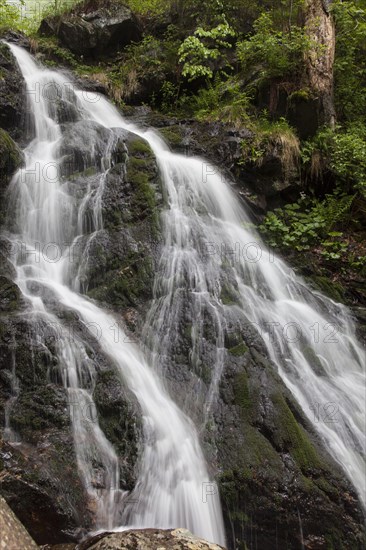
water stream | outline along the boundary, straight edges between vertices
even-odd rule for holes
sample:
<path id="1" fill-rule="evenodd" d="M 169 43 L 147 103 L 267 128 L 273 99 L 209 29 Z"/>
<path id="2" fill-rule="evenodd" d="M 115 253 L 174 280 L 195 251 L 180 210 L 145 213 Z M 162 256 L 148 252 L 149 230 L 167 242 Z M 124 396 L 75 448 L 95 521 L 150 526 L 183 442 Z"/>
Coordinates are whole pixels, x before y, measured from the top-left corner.
<path id="1" fill-rule="evenodd" d="M 72 342 L 63 337 L 64 327 L 37 289 L 44 288 L 62 305 L 76 312 L 87 328 L 96 323 L 100 330 L 99 344 L 137 399 L 143 415 L 144 443 L 135 498 L 119 489 L 118 457 L 97 423 L 87 423 L 77 407 L 71 407 L 76 455 L 81 477 L 90 495 L 96 502 L 98 527 L 111 529 L 119 526 L 184 527 L 209 540 L 224 544 L 225 538 L 220 503 L 217 494 L 203 500 L 202 489 L 210 480 L 196 428 L 190 418 L 170 397 L 163 383 L 165 368 L 185 314 L 189 311 L 191 348 L 189 361 L 197 367 L 205 362 L 205 328 L 209 325 L 213 333 L 216 351 L 210 366 L 210 382 L 203 396 L 203 424 L 209 418 L 225 363 L 225 335 L 233 315 L 241 323 L 249 323 L 263 338 L 270 358 L 282 379 L 318 432 L 328 450 L 354 485 L 366 507 L 365 470 L 365 352 L 355 335 L 355 326 L 347 308 L 313 291 L 280 259 L 267 250 L 251 225 L 244 206 L 220 172 L 203 160 L 174 154 L 155 131 L 138 128 L 129 122 L 102 96 L 91 102 L 81 91 L 72 92 L 64 75 L 38 66 L 28 53 L 16 46 L 9 45 L 18 62 L 27 86 L 34 138 L 25 149 L 25 165 L 12 180 L 10 205 L 13 221 L 7 235 L 15 243 L 25 243 L 16 260 L 17 283 L 31 304 L 34 315 L 58 328 L 59 340 L 58 352 L 65 387 L 73 404 L 77 402 L 94 411 L 92 393 L 95 374 L 82 341 L 76 337 Z M 101 209 L 104 181 L 110 167 L 111 152 L 121 129 L 136 133 L 146 139 L 155 154 L 161 174 L 167 204 L 162 216 L 164 243 L 155 278 L 153 302 L 147 318 L 140 349 L 122 337 L 116 342 L 112 330 L 115 319 L 81 294 L 80 271 L 83 261 L 87 261 L 87 245 L 76 277 L 74 266 L 70 266 L 70 251 L 83 238 L 90 242 L 103 226 Z M 45 93 L 35 94 L 37 88 L 41 90 L 54 86 L 63 91 L 62 104 L 77 111 L 79 119 L 109 131 L 101 159 L 96 146 L 90 153 L 98 172 L 79 202 L 70 195 L 67 178 L 57 177 L 63 128 L 58 123 L 55 105 Z M 42 251 L 51 242 L 63 250 L 60 260 L 55 262 L 34 253 L 36 242 Z M 93 466 L 95 457 L 104 465 L 103 489 L 97 488 Z M 56 167 L 51 183 L 48 171 L 52 166 Z"/>

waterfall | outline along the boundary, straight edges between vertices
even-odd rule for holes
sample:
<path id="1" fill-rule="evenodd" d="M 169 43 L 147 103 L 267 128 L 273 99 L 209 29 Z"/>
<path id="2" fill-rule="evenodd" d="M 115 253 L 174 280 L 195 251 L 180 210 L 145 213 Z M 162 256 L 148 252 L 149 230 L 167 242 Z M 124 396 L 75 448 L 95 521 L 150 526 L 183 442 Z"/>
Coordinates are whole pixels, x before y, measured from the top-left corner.
<path id="1" fill-rule="evenodd" d="M 275 364 L 282 379 L 320 435 L 333 458 L 339 463 L 358 492 L 362 503 L 366 508 L 366 364 L 365 350 L 356 338 L 354 321 L 346 307 L 312 290 L 278 257 L 268 250 L 252 227 L 244 208 L 219 170 L 202 159 L 173 154 L 158 134 L 152 130 L 143 132 L 133 125 L 128 125 L 114 107 L 102 98 L 92 107 L 85 102 L 84 107 L 92 119 L 110 128 L 119 127 L 128 128 L 142 136 L 148 141 L 157 158 L 168 198 L 168 208 L 163 217 L 165 243 L 155 281 L 155 300 L 148 317 L 149 331 L 152 335 L 155 356 L 160 358 L 173 342 L 181 319 L 183 301 L 182 280 L 187 287 L 190 300 L 192 326 L 191 333 L 193 353 L 196 361 L 204 358 L 202 331 L 208 315 L 216 334 L 217 355 L 211 382 L 206 401 L 206 409 L 211 406 L 224 365 L 223 340 L 228 321 L 234 316 L 238 323 L 250 324 L 264 340 L 269 356 Z M 223 291 L 229 294 L 231 303 L 222 300 Z"/>
<path id="2" fill-rule="evenodd" d="M 110 166 L 109 157 L 116 135 L 109 131 L 102 153 L 93 139 L 95 124 L 90 127 L 88 161 L 98 169 L 92 184 L 87 186 L 83 199 L 78 202 L 69 192 L 68 179 L 60 176 L 64 160 L 62 152 L 62 126 L 58 123 L 60 103 L 69 119 L 76 115 L 78 120 L 93 121 L 82 94 L 74 94 L 66 78 L 59 73 L 39 67 L 28 53 L 15 45 L 9 44 L 26 82 L 29 115 L 29 132 L 33 131 L 35 137 L 24 150 L 25 165 L 14 177 L 10 186 L 10 206 L 8 236 L 18 253 L 14 263 L 17 271 L 16 282 L 31 306 L 31 316 L 46 323 L 56 334 L 57 352 L 64 385 L 68 392 L 76 456 L 81 478 L 96 509 L 96 527 L 102 529 L 134 527 L 184 527 L 210 541 L 226 544 L 219 497 L 209 477 L 196 429 L 192 422 L 169 397 L 162 383 L 147 363 L 140 350 L 123 334 L 116 340 L 114 331 L 115 319 L 74 290 L 80 287 L 79 274 L 72 278 L 75 268 L 70 265 L 74 248 L 83 236 L 83 228 L 90 227 L 86 237 L 89 242 L 102 227 L 101 200 L 106 174 Z M 68 339 L 67 329 L 51 310 L 53 300 L 75 312 L 92 334 L 97 326 L 100 333 L 99 345 L 139 403 L 143 419 L 144 445 L 140 462 L 138 481 L 132 495 L 120 490 L 118 457 L 99 426 L 93 395 L 95 372 L 81 338 L 76 335 Z M 104 480 L 96 479 L 95 462 L 103 466 Z M 102 103 L 108 117 L 110 107 L 108 103 Z M 124 127 L 123 119 L 117 118 L 117 127 Z M 90 218 L 88 224 L 84 216 L 88 210 Z M 88 254 L 88 243 L 82 255 Z"/>
<path id="3" fill-rule="evenodd" d="M 76 406 L 72 418 L 76 454 L 81 477 L 90 495 L 97 503 L 98 527 L 111 528 L 118 525 L 142 527 L 186 527 L 206 539 L 224 544 L 225 540 L 219 498 L 214 494 L 202 499 L 202 487 L 210 481 L 196 429 L 188 415 L 173 402 L 163 384 L 164 371 L 186 309 L 190 316 L 191 362 L 198 366 L 205 361 L 204 329 L 210 324 L 216 349 L 202 411 L 204 423 L 211 413 L 225 361 L 224 339 L 232 324 L 250 325 L 264 341 L 273 365 L 322 439 L 325 446 L 356 488 L 366 507 L 365 472 L 365 353 L 355 334 L 355 326 L 347 308 L 312 290 L 279 258 L 266 248 L 253 228 L 243 206 L 219 170 L 202 159 L 173 154 L 158 134 L 152 130 L 145 131 L 130 124 L 102 95 L 92 104 L 81 91 L 64 93 L 63 103 L 76 111 L 82 120 L 105 129 L 107 136 L 101 162 L 92 150 L 97 176 L 78 207 L 68 192 L 67 180 L 55 177 L 52 183 L 42 175 L 49 166 L 58 166 L 62 160 L 59 148 L 62 132 L 52 103 L 42 93 L 36 102 L 34 89 L 58 85 L 65 91 L 67 82 L 61 74 L 40 68 L 24 50 L 9 44 L 17 60 L 27 85 L 35 137 L 25 150 L 26 166 L 16 174 L 11 184 L 11 208 L 17 222 L 9 228 L 10 239 L 25 243 L 25 250 L 17 259 L 17 283 L 32 306 L 33 315 L 57 327 L 60 362 L 63 366 L 63 379 L 72 403 L 82 402 L 96 413 L 92 398 L 94 371 L 81 340 L 65 341 L 63 324 L 49 309 L 47 299 L 35 291 L 39 286 L 46 289 L 59 303 L 76 312 L 87 328 L 96 322 L 100 329 L 100 346 L 138 401 L 143 415 L 144 446 L 139 466 L 139 477 L 134 493 L 125 495 L 119 488 L 118 457 L 97 423 L 86 425 Z M 154 298 L 143 333 L 143 350 L 122 340 L 115 342 L 111 328 L 116 320 L 79 293 L 81 282 L 69 265 L 70 251 L 83 236 L 85 224 L 81 223 L 85 210 L 92 211 L 88 241 L 102 228 L 101 203 L 104 182 L 115 137 L 122 128 L 145 138 L 156 156 L 164 187 L 167 204 L 162 216 L 164 243 L 154 283 Z M 34 243 L 54 243 L 63 248 L 61 262 L 34 261 Z M 93 456 L 102 463 L 105 474 L 102 491 L 93 484 Z M 31 177 L 36 163 L 41 169 L 39 178 Z"/>

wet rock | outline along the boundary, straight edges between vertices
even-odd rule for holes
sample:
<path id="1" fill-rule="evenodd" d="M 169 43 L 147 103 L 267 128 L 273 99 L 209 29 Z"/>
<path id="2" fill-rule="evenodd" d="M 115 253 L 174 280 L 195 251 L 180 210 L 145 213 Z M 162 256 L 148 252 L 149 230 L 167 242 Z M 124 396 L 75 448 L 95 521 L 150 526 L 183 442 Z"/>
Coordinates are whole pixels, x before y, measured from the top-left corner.
<path id="1" fill-rule="evenodd" d="M 109 140 L 113 136 L 110 130 L 92 121 L 84 121 L 67 123 L 63 127 L 62 141 L 60 145 L 60 153 L 63 157 L 63 161 L 61 165 L 61 176 L 72 176 L 73 179 L 90 167 L 93 172 L 96 167 L 101 168 L 101 164 L 106 152 Z"/>
<path id="2" fill-rule="evenodd" d="M 86 274 L 88 293 L 92 297 L 112 305 L 114 309 L 123 313 L 129 308 L 137 308 L 140 312 L 137 317 L 148 308 L 148 302 L 151 298 L 154 278 L 154 263 L 157 255 L 160 237 L 158 209 L 162 202 L 159 176 L 155 159 L 148 144 L 142 139 L 131 133 L 121 138 L 116 144 L 113 155 L 115 165 L 108 173 L 105 183 L 102 208 L 105 231 L 101 232 L 92 242 L 91 259 Z M 135 317 L 133 328 L 136 329 L 139 324 Z"/>
<path id="3" fill-rule="evenodd" d="M 6 41 L 12 43 L 29 51 L 31 50 L 31 47 L 29 38 L 21 32 L 20 31 L 8 29 L 9 30 L 4 30 L 1 35 L 1 38 Z"/>
<path id="4" fill-rule="evenodd" d="M 0 317 L 0 424 L 5 425 L 7 413 L 11 436 L 9 441 L 0 441 L 0 492 L 27 528 L 38 544 L 57 544 L 79 539 L 84 529 L 89 530 L 93 527 L 93 504 L 81 481 L 74 449 L 68 394 L 63 385 L 62 372 L 63 367 L 57 354 L 58 339 L 57 332 L 43 320 L 34 318 L 26 321 L 18 317 Z M 96 372 L 93 387 L 93 395 L 104 432 L 115 447 L 120 458 L 120 487 L 124 491 L 133 489 L 136 481 L 136 467 L 139 451 L 138 442 L 141 437 L 140 411 L 133 398 L 116 375 L 113 366 L 99 349 L 97 341 L 77 319 L 69 316 L 55 305 L 54 314 L 61 318 L 70 338 L 80 338 L 85 344 Z M 95 475 L 103 479 L 103 468 L 96 462 L 94 466 Z M 71 402 L 71 408 L 79 404 Z M 88 415 L 90 423 L 95 420 Z M 9 438 L 9 427 L 6 432 Z"/>
<path id="5" fill-rule="evenodd" d="M 21 292 L 18 286 L 12 281 L 7 277 L 0 275 L 0 312 L 10 312 L 18 309 L 24 302 Z"/>
<path id="6" fill-rule="evenodd" d="M 279 206 L 296 198 L 301 190 L 299 184 L 299 175 L 295 152 L 296 144 L 292 144 L 295 148 L 293 152 L 287 151 L 290 162 L 284 164 L 284 148 L 288 145 L 275 140 L 266 144 L 264 153 L 259 162 L 255 162 L 245 152 L 256 137 L 252 130 L 243 128 L 239 129 L 234 128 L 227 124 L 219 122 L 199 122 L 195 120 L 174 119 L 146 109 L 130 107 L 126 109 L 126 115 L 140 124 L 157 127 L 173 151 L 189 156 L 199 156 L 207 160 L 204 166 L 208 173 L 219 169 L 233 185 L 238 194 L 238 198 L 244 200 L 254 216 L 261 215 L 267 210 Z M 212 168 L 210 163 L 217 168 Z"/>
<path id="7" fill-rule="evenodd" d="M 97 10 L 90 8 L 86 2 L 81 8 L 77 8 L 71 13 L 61 18 L 49 17 L 42 21 L 40 27 L 41 34 L 58 36 L 62 44 L 76 54 L 96 57 L 107 52 L 114 51 L 140 39 L 141 33 L 137 20 L 134 15 L 128 7 L 117 3 L 111 3 Z"/>
<path id="8" fill-rule="evenodd" d="M 218 478 L 225 520 L 228 527 L 228 546 L 234 548 L 242 541 L 250 548 L 253 538 L 262 550 L 271 550 L 276 545 L 295 550 L 303 548 L 299 527 L 301 522 L 305 545 L 311 548 L 310 541 L 318 540 L 316 548 L 325 549 L 331 540 L 361 550 L 365 540 L 361 509 L 355 491 L 331 456 L 329 456 L 309 422 L 277 375 L 275 367 L 270 362 L 258 336 L 249 338 L 239 329 L 249 351 L 237 356 L 230 353 L 220 384 L 220 393 L 214 414 L 217 431 L 216 438 L 217 460 L 222 469 Z"/>
<path id="9" fill-rule="evenodd" d="M 12 176 L 15 172 L 23 163 L 23 155 L 17 145 L 6 131 L 0 128 L 0 197 L 3 196 L 5 190 Z"/>
<path id="10" fill-rule="evenodd" d="M 8 46 L 4 43 L 0 41 L 0 124 L 3 129 L 9 132 L 13 139 L 19 139 L 22 135 L 22 122 L 24 118 L 25 100 L 25 95 L 23 79 L 15 59 L 12 54 Z"/>

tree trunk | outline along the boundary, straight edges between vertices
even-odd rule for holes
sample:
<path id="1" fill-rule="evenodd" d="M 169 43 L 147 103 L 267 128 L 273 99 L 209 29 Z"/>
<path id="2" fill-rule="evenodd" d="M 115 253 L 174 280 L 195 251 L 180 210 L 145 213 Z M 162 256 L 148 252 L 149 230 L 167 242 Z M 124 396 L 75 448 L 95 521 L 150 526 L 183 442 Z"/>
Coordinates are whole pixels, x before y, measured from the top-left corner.
<path id="1" fill-rule="evenodd" d="M 307 83 L 312 93 L 317 99 L 319 110 L 319 123 L 334 127 L 336 118 L 334 103 L 333 84 L 333 69 L 335 53 L 335 27 L 333 19 L 328 9 L 332 0 L 305 0 L 305 25 L 308 31 L 309 36 L 313 45 L 306 57 L 305 62 Z"/>

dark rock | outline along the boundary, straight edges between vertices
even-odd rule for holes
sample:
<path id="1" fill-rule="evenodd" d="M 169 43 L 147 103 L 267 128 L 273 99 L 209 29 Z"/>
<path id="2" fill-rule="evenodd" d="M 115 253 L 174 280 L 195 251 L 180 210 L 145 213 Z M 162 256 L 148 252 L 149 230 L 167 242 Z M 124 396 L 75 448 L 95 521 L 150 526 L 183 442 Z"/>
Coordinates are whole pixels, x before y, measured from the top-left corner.
<path id="1" fill-rule="evenodd" d="M 14 173 L 23 163 L 23 155 L 19 148 L 7 132 L 0 128 L 0 197 L 2 197 L 11 177 Z"/>
<path id="2" fill-rule="evenodd" d="M 61 19 L 49 17 L 41 22 L 40 32 L 46 35 L 51 35 L 56 34 L 59 38 L 62 44 L 76 54 L 97 57 L 107 52 L 115 51 L 120 48 L 122 48 L 134 41 L 138 41 L 141 37 L 141 32 L 136 18 L 128 7 L 120 4 L 111 4 L 111 6 L 101 8 L 95 11 L 87 11 L 87 6 L 83 5 L 83 10 L 79 9 L 74 10 L 71 14 L 65 16 Z"/>
<path id="3" fill-rule="evenodd" d="M 96 167 L 101 168 L 101 163 L 106 151 L 109 140 L 112 136 L 112 132 L 104 127 L 92 121 L 80 120 L 82 121 L 68 123 L 63 126 L 62 142 L 60 144 L 60 153 L 63 157 L 63 161 L 61 167 L 61 172 L 62 176 L 69 176 L 76 177 L 76 174 L 82 173 L 89 168 L 94 170 Z"/>
<path id="4" fill-rule="evenodd" d="M 26 36 L 21 32 L 14 30 L 5 30 L 1 35 L 1 39 L 14 44 L 27 50 L 30 50 L 31 48 L 30 42 L 28 37 Z"/>
<path id="5" fill-rule="evenodd" d="M 21 292 L 18 286 L 6 277 L 0 275 L 0 312 L 8 312 L 13 311 L 19 309 L 20 305 L 24 302 Z"/>
<path id="6" fill-rule="evenodd" d="M 265 151 L 259 162 L 254 162 L 245 152 L 246 145 L 250 150 L 250 145 L 255 139 L 255 134 L 249 129 L 236 129 L 227 124 L 219 122 L 199 122 L 195 120 L 180 120 L 159 114 L 147 109 L 128 107 L 125 111 L 125 115 L 142 125 L 157 127 L 173 151 L 186 155 L 203 157 L 221 170 L 237 191 L 239 200 L 243 199 L 251 211 L 254 218 L 260 216 L 269 209 L 279 206 L 297 198 L 300 192 L 298 165 L 296 161 L 296 142 L 291 145 L 295 147 L 292 159 L 290 151 L 288 166 L 283 161 L 285 144 L 275 140 L 266 144 Z"/>
<path id="7" fill-rule="evenodd" d="M 146 310 L 152 295 L 154 275 L 154 265 L 160 237 L 159 232 L 158 205 L 162 202 L 159 177 L 155 159 L 147 143 L 132 133 L 123 137 L 116 143 L 112 157 L 115 164 L 106 177 L 103 198 L 103 217 L 105 231 L 100 233 L 92 242 L 91 259 L 86 275 L 88 292 L 91 297 L 106 302 L 122 313 L 127 312 L 131 307 Z"/>
<path id="8" fill-rule="evenodd" d="M 25 100 L 25 94 L 23 78 L 18 67 L 17 63 L 8 46 L 4 43 L 0 42 L 0 126 L 9 132 L 13 139 L 19 139 L 22 135 L 22 123 L 24 118 Z"/>
<path id="9" fill-rule="evenodd" d="M 284 387 L 273 366 L 266 357 L 266 351 L 260 344 L 260 340 L 252 334 L 249 338 L 242 332 L 244 341 L 250 351 L 228 361 L 220 385 L 220 397 L 215 409 L 215 421 L 218 431 L 216 439 L 218 454 L 217 459 L 222 468 L 219 480 L 225 519 L 230 535 L 229 547 L 236 547 L 242 541 L 251 549 L 251 541 L 255 540 L 259 549 L 270 550 L 276 545 L 294 550 L 303 549 L 299 526 L 301 520 L 305 547 L 312 548 L 310 541 L 318 539 L 317 549 L 326 548 L 330 541 L 361 550 L 365 540 L 361 510 L 355 491 L 338 466 L 322 447 L 321 441 L 290 394 Z"/>

